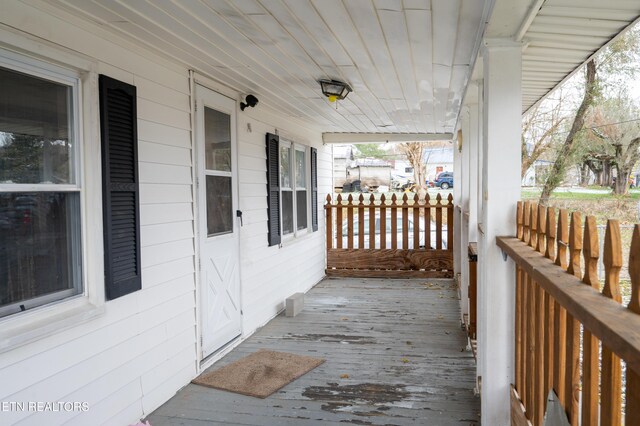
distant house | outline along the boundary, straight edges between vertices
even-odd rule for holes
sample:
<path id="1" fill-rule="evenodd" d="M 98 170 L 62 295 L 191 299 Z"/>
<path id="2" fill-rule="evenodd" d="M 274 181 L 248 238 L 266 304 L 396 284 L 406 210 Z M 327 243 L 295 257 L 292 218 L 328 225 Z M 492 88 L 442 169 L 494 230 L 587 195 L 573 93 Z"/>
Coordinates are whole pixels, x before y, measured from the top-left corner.
<path id="1" fill-rule="evenodd" d="M 552 161 L 540 159 L 534 162 L 529 168 L 522 179 L 522 186 L 539 186 L 544 185 L 549 169 L 555 163 Z M 575 186 L 580 184 L 580 169 L 577 167 L 571 167 L 567 169 L 565 177 L 563 181 L 563 186 Z M 590 183 L 594 178 L 593 174 L 589 171 L 590 177 Z"/>
<path id="2" fill-rule="evenodd" d="M 449 146 L 444 148 L 430 148 L 424 150 L 423 158 L 426 165 L 426 178 L 434 181 L 439 174 L 445 171 L 453 171 L 453 146 Z"/>

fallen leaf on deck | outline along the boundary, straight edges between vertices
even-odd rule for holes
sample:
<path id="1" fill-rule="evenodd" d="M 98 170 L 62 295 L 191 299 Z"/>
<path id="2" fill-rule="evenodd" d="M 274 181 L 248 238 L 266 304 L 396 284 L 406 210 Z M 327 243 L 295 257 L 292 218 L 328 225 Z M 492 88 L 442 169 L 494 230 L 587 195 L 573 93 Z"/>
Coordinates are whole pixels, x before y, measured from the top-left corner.
<path id="1" fill-rule="evenodd" d="M 342 379 L 348 379 L 350 377 L 349 374 L 341 374 L 340 377 Z"/>

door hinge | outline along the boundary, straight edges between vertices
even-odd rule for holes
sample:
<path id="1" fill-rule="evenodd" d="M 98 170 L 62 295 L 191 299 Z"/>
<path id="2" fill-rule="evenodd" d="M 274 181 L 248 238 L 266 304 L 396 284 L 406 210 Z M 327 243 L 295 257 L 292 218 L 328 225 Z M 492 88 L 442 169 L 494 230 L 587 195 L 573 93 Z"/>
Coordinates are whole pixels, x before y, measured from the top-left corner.
<path id="1" fill-rule="evenodd" d="M 197 101 L 194 101 L 194 110 L 196 113 L 198 109 L 198 105 Z"/>

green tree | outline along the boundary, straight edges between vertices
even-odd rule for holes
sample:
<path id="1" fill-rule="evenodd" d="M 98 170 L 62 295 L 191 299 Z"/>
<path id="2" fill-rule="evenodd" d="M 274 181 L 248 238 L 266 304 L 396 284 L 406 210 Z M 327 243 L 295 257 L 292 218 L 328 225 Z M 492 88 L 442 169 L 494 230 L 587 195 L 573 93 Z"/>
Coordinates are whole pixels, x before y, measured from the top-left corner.
<path id="1" fill-rule="evenodd" d="M 371 158 L 376 158 L 385 159 L 386 153 L 382 148 L 381 150 L 380 144 L 376 143 L 368 143 L 366 144 L 360 144 L 354 145 L 359 154 L 358 157 Z"/>

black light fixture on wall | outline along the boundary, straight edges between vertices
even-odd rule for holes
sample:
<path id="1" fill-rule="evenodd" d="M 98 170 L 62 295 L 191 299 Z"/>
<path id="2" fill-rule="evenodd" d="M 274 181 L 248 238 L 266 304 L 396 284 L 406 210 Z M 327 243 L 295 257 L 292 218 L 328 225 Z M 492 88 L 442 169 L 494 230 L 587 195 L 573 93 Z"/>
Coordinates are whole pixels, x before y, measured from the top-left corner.
<path id="1" fill-rule="evenodd" d="M 327 97 L 330 102 L 334 102 L 338 100 L 344 100 L 349 93 L 352 92 L 352 88 L 346 83 L 341 81 L 335 80 L 327 80 L 323 79 L 318 81 L 321 85 L 322 93 Z"/>
<path id="2" fill-rule="evenodd" d="M 259 102 L 257 98 L 253 95 L 249 95 L 245 97 L 245 102 L 241 102 L 240 104 L 240 108 L 243 112 L 246 107 L 255 107 L 258 103 Z"/>

